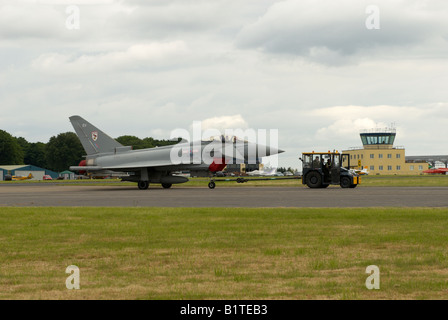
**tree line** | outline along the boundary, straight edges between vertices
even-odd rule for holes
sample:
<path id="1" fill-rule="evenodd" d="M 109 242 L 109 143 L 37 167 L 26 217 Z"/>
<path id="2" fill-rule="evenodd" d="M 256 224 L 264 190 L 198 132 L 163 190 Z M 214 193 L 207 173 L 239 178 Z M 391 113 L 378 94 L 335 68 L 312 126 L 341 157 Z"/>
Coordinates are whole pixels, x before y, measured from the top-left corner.
<path id="1" fill-rule="evenodd" d="M 0 130 L 0 165 L 32 165 L 58 172 L 68 170 L 69 167 L 78 165 L 80 161 L 84 159 L 85 152 L 76 134 L 72 132 L 67 132 L 51 137 L 47 143 L 39 142 L 28 142 L 24 137 L 15 137 L 3 130 Z M 158 147 L 177 143 L 177 141 L 165 140 L 159 140 L 149 137 L 142 139 L 135 136 L 125 135 L 115 139 L 124 146 L 131 146 L 135 149 Z"/>
<path id="2" fill-rule="evenodd" d="M 291 167 L 286 168 L 284 167 L 278 167 L 277 172 L 285 173 L 288 172 L 295 173 L 297 170 Z"/>

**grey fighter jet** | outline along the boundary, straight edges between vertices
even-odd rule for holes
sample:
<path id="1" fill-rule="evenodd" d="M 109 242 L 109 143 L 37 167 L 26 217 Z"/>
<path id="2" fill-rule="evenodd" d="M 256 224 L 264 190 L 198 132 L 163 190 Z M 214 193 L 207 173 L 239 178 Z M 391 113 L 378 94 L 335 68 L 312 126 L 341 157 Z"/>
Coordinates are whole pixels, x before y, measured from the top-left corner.
<path id="1" fill-rule="evenodd" d="M 92 172 L 98 174 L 113 171 L 129 173 L 122 177 L 122 181 L 129 181 L 136 182 L 141 190 L 148 189 L 150 183 L 160 184 L 165 188 L 169 188 L 174 184 L 184 183 L 188 181 L 187 177 L 174 174 L 180 171 L 190 171 L 191 175 L 212 177 L 215 172 L 223 170 L 228 163 L 254 163 L 263 157 L 277 154 L 284 151 L 276 148 L 241 140 L 234 137 L 227 140 L 223 135 L 217 140 L 188 142 L 183 140 L 174 145 L 136 150 L 129 146 L 124 146 L 79 116 L 73 116 L 69 118 L 87 154 L 86 157 L 85 166 L 71 166 L 69 170 Z M 212 179 L 209 184 L 209 188 L 213 189 L 216 185 Z"/>

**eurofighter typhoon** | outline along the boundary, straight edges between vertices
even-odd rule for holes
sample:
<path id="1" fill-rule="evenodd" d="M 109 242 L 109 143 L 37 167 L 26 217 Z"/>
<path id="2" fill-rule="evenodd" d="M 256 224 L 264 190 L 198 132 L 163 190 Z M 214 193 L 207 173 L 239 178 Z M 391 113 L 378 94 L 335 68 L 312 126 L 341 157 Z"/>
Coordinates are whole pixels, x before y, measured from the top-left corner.
<path id="1" fill-rule="evenodd" d="M 169 188 L 174 184 L 184 183 L 188 181 L 187 177 L 174 174 L 180 171 L 190 171 L 192 175 L 212 177 L 216 172 L 224 169 L 228 163 L 256 163 L 262 157 L 273 155 L 284 152 L 276 148 L 239 139 L 235 137 L 228 139 L 223 136 L 209 141 L 196 141 L 190 142 L 183 140 L 173 145 L 136 150 L 132 150 L 132 146 L 124 146 L 84 119 L 79 116 L 70 116 L 70 121 L 86 153 L 85 166 L 71 166 L 69 170 L 78 171 L 84 171 L 97 174 L 106 173 L 112 171 L 123 172 L 128 174 L 121 177 L 122 181 L 129 181 L 136 182 L 140 190 L 148 189 L 150 183 L 160 184 L 165 188 Z M 215 187 L 215 183 L 212 179 L 208 185 L 211 190 Z"/>

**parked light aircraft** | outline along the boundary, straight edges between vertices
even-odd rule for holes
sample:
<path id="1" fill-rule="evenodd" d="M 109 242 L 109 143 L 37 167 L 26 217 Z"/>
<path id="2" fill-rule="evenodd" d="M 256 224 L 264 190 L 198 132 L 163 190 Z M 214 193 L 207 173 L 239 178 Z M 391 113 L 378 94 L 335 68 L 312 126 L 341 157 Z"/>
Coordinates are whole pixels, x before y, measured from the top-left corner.
<path id="1" fill-rule="evenodd" d="M 440 174 L 448 174 L 448 168 L 431 168 L 433 169 L 424 170 L 423 173 Z"/>
<path id="2" fill-rule="evenodd" d="M 73 116 L 69 118 L 87 154 L 85 166 L 71 166 L 69 170 L 91 172 L 99 174 L 107 170 L 130 173 L 122 178 L 122 181 L 128 181 L 137 182 L 139 189 L 143 190 L 148 188 L 150 183 L 160 184 L 165 188 L 169 188 L 174 184 L 184 183 L 188 181 L 187 177 L 174 175 L 173 172 L 187 170 L 196 176 L 211 176 L 215 172 L 223 170 L 229 161 L 236 161 L 242 163 L 248 163 L 257 159 L 283 152 L 283 150 L 246 141 L 238 140 L 234 137 L 229 141 L 224 139 L 205 141 L 188 142 L 184 140 L 174 145 L 136 150 L 129 146 L 124 146 L 79 116 Z M 215 181 L 210 181 L 209 188 L 214 189 Z M 201 156 L 208 155 L 208 157 Z"/>
<path id="3" fill-rule="evenodd" d="M 12 176 L 12 178 L 10 178 L 14 181 L 19 181 L 31 179 L 33 178 L 33 176 L 31 172 L 28 176 Z"/>
<path id="4" fill-rule="evenodd" d="M 368 175 L 369 173 L 368 168 L 367 170 L 367 166 L 363 167 L 365 168 L 359 169 L 350 169 L 353 171 L 357 174 L 360 175 Z"/>
<path id="5" fill-rule="evenodd" d="M 268 168 L 270 169 L 256 170 L 246 173 L 250 176 L 272 176 L 276 174 L 277 169 L 275 168 Z"/>

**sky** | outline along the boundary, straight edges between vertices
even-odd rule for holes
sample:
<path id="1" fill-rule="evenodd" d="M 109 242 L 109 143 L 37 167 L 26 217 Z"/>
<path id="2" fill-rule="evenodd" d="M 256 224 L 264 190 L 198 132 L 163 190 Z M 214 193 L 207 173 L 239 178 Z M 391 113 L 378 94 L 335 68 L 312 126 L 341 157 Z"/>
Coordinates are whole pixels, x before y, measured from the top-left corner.
<path id="1" fill-rule="evenodd" d="M 340 150 L 361 146 L 360 130 L 393 127 L 398 131 L 394 146 L 405 146 L 407 155 L 432 155 L 447 154 L 448 118 L 448 2 L 444 0 L 283 0 L 129 0 L 0 0 L 0 129 L 33 142 L 47 142 L 54 135 L 73 130 L 68 118 L 73 115 L 80 115 L 113 137 L 129 135 L 167 139 L 175 129 L 192 130 L 194 121 L 201 121 L 204 128 L 231 129 L 278 130 L 278 147 L 286 151 L 279 156 L 278 165 L 296 168 L 300 166 L 298 158 L 302 152 Z"/>

